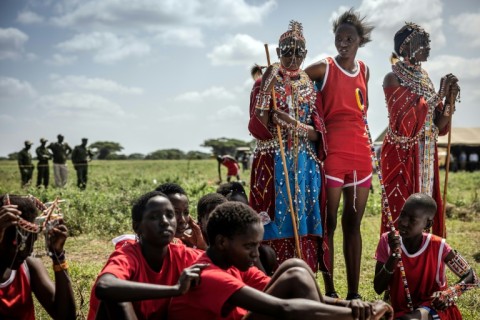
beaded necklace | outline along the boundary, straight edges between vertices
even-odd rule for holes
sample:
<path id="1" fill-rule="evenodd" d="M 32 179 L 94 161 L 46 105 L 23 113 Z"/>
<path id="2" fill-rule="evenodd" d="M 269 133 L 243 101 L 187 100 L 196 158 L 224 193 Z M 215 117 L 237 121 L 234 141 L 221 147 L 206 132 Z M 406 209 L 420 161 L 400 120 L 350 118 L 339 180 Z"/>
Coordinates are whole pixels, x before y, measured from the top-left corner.
<path id="1" fill-rule="evenodd" d="M 403 61 L 399 61 L 391 67 L 393 72 L 398 78 L 401 86 L 409 88 L 415 94 L 424 97 L 428 110 L 423 127 L 415 138 L 418 139 L 420 152 L 419 153 L 423 155 L 420 159 L 419 169 L 420 171 L 418 177 L 421 188 L 421 192 L 431 195 L 433 186 L 433 175 L 434 151 L 435 143 L 438 137 L 438 129 L 433 122 L 434 118 L 434 111 L 436 106 L 441 100 L 435 91 L 434 86 L 426 71 L 421 66 L 411 65 Z M 423 133 L 423 141 L 420 140 L 422 135 L 419 133 Z"/>

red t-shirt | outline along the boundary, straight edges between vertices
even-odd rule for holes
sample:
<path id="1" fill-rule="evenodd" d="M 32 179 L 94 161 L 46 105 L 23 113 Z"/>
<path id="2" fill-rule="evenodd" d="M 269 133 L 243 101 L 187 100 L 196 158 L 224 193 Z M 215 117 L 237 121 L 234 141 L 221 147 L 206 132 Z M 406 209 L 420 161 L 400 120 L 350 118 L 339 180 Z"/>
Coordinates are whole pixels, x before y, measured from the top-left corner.
<path id="1" fill-rule="evenodd" d="M 30 283 L 30 273 L 26 262 L 24 262 L 18 270 L 13 270 L 9 279 L 3 283 L 0 283 L 0 319 L 19 319 L 26 320 L 35 319 L 34 307 Z"/>
<path id="2" fill-rule="evenodd" d="M 113 275 L 120 279 L 152 284 L 171 285 L 176 284 L 183 269 L 192 265 L 202 251 L 189 248 L 182 244 L 174 244 L 170 243 L 168 246 L 168 252 L 163 261 L 162 269 L 158 272 L 153 271 L 145 260 L 139 243 L 132 244 L 127 242 L 122 247 L 117 249 L 112 253 L 97 279 L 102 275 L 108 273 Z M 164 299 L 147 300 L 132 302 L 136 314 L 139 319 L 167 319 L 167 307 L 171 298 L 162 298 Z M 95 295 L 94 286 L 91 293 L 90 306 L 88 319 L 94 319 L 96 314 L 99 302 Z"/>
<path id="3" fill-rule="evenodd" d="M 238 163 L 234 160 L 230 158 L 226 157 L 224 157 L 222 161 L 222 163 L 228 170 L 227 175 L 230 176 L 235 176 L 238 174 L 238 170 L 239 168 Z"/>
<path id="4" fill-rule="evenodd" d="M 213 264 L 205 252 L 195 263 L 207 263 L 210 265 L 202 271 L 200 283 L 197 287 L 191 288 L 189 292 L 182 296 L 176 297 L 171 300 L 168 315 L 169 320 L 181 320 L 190 319 L 201 320 L 224 319 L 240 319 L 248 312 L 242 308 L 224 305 L 233 293 L 247 285 L 262 291 L 271 279 L 267 276 L 256 267 L 251 267 L 247 271 L 243 272 L 232 266 L 225 270 Z M 222 314 L 222 309 L 227 314 Z"/>
<path id="5" fill-rule="evenodd" d="M 431 296 L 434 292 L 446 289 L 447 285 L 445 274 L 445 265 L 444 261 L 446 257 L 451 251 L 451 247 L 441 238 L 432 234 L 424 233 L 422 244 L 417 252 L 408 253 L 402 242 L 402 252 L 401 256 L 414 308 L 421 306 L 427 306 L 431 307 Z M 404 286 L 399 268 L 395 267 L 395 272 L 391 278 L 389 285 L 391 298 L 391 303 L 395 313 L 395 318 L 399 317 L 410 311 L 407 304 Z M 386 262 L 390 253 L 390 249 L 388 243 L 388 233 L 383 233 L 379 242 L 376 253 L 376 260 L 382 263 Z M 438 310 L 437 311 L 441 319 L 458 319 L 459 313 L 457 306 L 453 306 L 442 312 Z"/>

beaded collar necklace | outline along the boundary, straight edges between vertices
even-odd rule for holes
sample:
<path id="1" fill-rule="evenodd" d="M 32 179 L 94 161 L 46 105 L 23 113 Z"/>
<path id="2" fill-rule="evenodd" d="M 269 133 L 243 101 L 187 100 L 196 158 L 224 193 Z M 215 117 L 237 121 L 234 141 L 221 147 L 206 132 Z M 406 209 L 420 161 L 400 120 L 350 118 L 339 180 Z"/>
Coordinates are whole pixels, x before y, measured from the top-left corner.
<path id="1" fill-rule="evenodd" d="M 392 66 L 392 70 L 395 75 L 399 78 L 401 86 L 410 88 L 415 94 L 419 95 L 424 97 L 428 105 L 436 105 L 440 99 L 435 91 L 433 84 L 426 71 L 420 66 L 410 65 L 403 61 L 399 61 Z"/>

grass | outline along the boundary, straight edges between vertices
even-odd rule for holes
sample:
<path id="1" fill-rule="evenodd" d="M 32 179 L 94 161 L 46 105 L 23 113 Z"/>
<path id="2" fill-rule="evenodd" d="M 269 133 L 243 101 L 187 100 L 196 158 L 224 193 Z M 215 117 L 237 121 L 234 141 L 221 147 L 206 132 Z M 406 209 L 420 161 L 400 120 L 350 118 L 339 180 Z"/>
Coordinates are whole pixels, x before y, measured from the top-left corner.
<path id="1" fill-rule="evenodd" d="M 75 172 L 71 168 L 69 181 L 65 189 L 50 188 L 46 190 L 33 188 L 20 189 L 20 176 L 15 162 L 7 161 L 0 162 L 0 193 L 32 194 L 43 200 L 52 200 L 56 195 L 67 201 L 61 206 L 71 234 L 65 245 L 70 266 L 69 270 L 73 285 L 80 319 L 84 319 L 88 312 L 88 305 L 92 284 L 113 249 L 110 239 L 125 232 L 131 232 L 130 219 L 131 201 L 141 194 L 151 190 L 164 181 L 176 182 L 185 187 L 189 195 L 191 214 L 196 217 L 196 204 L 199 198 L 206 193 L 215 191 L 218 178 L 216 160 L 194 161 L 181 160 L 177 161 L 96 161 L 91 164 L 87 190 L 79 191 L 75 186 Z M 453 205 L 449 208 L 447 224 L 448 236 L 448 243 L 462 254 L 477 272 L 480 273 L 480 172 L 472 173 L 459 172 L 449 174 L 448 202 Z M 378 179 L 374 178 L 375 193 L 370 196 L 362 225 L 363 253 L 360 286 L 360 292 L 366 300 L 382 299 L 374 291 L 372 286 L 375 261 L 373 257 L 379 237 L 380 214 L 380 201 Z M 345 269 L 342 250 L 342 231 L 340 225 L 335 236 L 335 284 L 340 296 L 345 297 L 347 291 Z M 458 304 L 464 319 L 480 319 L 480 290 L 468 292 L 461 297 Z M 36 311 L 37 319 L 49 319 L 46 313 L 37 304 Z M 457 280 L 451 272 L 447 272 L 450 284 Z M 242 173 L 242 178 L 248 182 L 249 172 Z M 51 263 L 48 258 L 43 258 L 48 270 Z M 323 289 L 322 277 L 318 276 L 318 280 Z"/>

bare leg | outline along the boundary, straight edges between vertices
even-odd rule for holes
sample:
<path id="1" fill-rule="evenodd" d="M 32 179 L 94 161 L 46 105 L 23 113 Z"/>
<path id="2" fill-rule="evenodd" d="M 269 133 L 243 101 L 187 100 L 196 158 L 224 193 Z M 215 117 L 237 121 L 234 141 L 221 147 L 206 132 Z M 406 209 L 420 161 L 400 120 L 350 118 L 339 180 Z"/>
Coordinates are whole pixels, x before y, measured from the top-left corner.
<path id="1" fill-rule="evenodd" d="M 271 279 L 264 291 L 273 296 L 284 299 L 303 298 L 323 302 L 323 298 L 315 278 L 315 276 L 308 265 L 302 260 L 293 258 L 288 260 L 281 264 Z M 271 317 L 259 315 L 260 314 L 250 314 L 245 318 L 252 319 L 272 319 Z"/>
<path id="2" fill-rule="evenodd" d="M 342 218 L 343 240 L 343 248 L 346 266 L 348 289 L 348 294 L 357 294 L 358 290 L 360 273 L 360 267 L 362 251 L 362 239 L 360 229 L 361 223 L 365 209 L 369 194 L 369 188 L 356 187 L 356 200 L 354 200 L 354 187 L 349 187 L 344 189 L 344 205 Z"/>
<path id="3" fill-rule="evenodd" d="M 329 249 L 330 267 L 329 265 L 330 271 L 329 269 L 330 274 L 323 273 L 326 294 L 335 293 L 335 288 L 333 279 L 334 273 L 334 235 L 337 225 L 337 213 L 342 191 L 342 187 L 336 187 L 334 188 L 327 188 L 327 207 L 326 211 L 327 217 L 326 221 L 327 237 L 327 242 Z"/>

